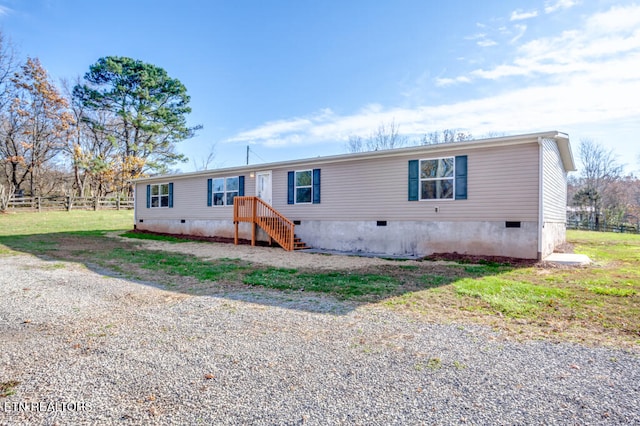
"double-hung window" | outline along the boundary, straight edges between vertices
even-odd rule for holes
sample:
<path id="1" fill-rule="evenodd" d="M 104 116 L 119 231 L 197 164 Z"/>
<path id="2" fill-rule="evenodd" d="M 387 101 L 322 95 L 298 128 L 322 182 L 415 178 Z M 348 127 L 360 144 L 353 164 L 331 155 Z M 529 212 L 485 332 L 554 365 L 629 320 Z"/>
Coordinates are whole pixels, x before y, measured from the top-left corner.
<path id="1" fill-rule="evenodd" d="M 216 206 L 233 205 L 235 197 L 239 195 L 240 179 L 237 175 L 236 177 L 215 178 L 209 180 L 210 184 L 210 191 L 212 198 L 212 205 Z"/>
<path id="2" fill-rule="evenodd" d="M 150 192 L 151 190 L 150 199 L 150 207 L 154 208 L 159 207 L 169 207 L 169 196 L 170 192 L 168 183 L 164 183 L 162 184 L 154 184 L 150 185 Z"/>
<path id="3" fill-rule="evenodd" d="M 320 204 L 321 200 L 321 193 L 320 189 L 321 179 L 321 169 L 314 169 L 310 170 L 290 171 L 289 170 L 287 180 L 287 204 Z"/>
<path id="4" fill-rule="evenodd" d="M 454 190 L 455 164 L 454 157 L 441 158 L 420 160 L 420 200 L 443 199 L 454 199 Z"/>
<path id="5" fill-rule="evenodd" d="M 306 170 L 304 171 L 295 171 L 295 204 L 304 203 L 312 203 L 312 170 Z"/>
<path id="6" fill-rule="evenodd" d="M 151 184 L 146 185 L 146 208 L 173 208 L 173 190 L 174 184 L 170 181 L 169 183 Z"/>

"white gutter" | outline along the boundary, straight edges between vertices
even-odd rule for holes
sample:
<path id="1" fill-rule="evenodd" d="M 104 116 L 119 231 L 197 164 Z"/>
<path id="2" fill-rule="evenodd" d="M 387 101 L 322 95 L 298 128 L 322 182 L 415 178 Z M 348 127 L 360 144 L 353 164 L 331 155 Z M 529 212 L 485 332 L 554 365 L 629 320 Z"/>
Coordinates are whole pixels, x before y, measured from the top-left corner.
<path id="1" fill-rule="evenodd" d="M 467 151 L 471 148 L 482 148 L 501 147 L 526 143 L 534 143 L 541 138 L 567 138 L 566 134 L 555 131 L 530 134 L 457 142 L 425 145 L 375 151 L 370 151 L 359 153 L 342 154 L 322 157 L 310 158 L 232 167 L 184 173 L 173 175 L 166 175 L 140 178 L 131 180 L 132 183 L 151 182 L 169 179 L 173 180 L 201 176 L 209 176 L 215 174 L 227 174 L 232 175 L 246 173 L 259 170 L 266 170 L 283 167 L 306 167 L 331 163 L 345 162 L 363 159 L 389 157 L 404 156 L 415 153 L 428 153 L 436 155 L 443 152 Z"/>
<path id="2" fill-rule="evenodd" d="M 544 166 L 543 147 L 543 136 L 538 137 L 539 151 L 539 189 L 538 212 L 538 223 L 537 254 L 538 260 L 542 260 L 542 239 L 544 223 L 544 199 L 543 194 L 544 174 L 543 164 Z"/>

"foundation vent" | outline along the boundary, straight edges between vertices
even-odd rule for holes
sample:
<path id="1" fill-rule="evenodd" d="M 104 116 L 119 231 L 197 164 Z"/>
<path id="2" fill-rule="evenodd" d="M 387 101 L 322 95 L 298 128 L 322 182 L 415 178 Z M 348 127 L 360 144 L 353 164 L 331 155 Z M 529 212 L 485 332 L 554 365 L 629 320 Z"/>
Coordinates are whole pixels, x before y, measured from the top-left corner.
<path id="1" fill-rule="evenodd" d="M 505 227 L 508 228 L 521 228 L 521 222 L 519 221 L 506 221 L 505 223 Z"/>
<path id="2" fill-rule="evenodd" d="M 387 226 L 387 221 L 385 220 L 381 221 L 377 221 L 377 226 L 379 227 L 383 226 Z"/>

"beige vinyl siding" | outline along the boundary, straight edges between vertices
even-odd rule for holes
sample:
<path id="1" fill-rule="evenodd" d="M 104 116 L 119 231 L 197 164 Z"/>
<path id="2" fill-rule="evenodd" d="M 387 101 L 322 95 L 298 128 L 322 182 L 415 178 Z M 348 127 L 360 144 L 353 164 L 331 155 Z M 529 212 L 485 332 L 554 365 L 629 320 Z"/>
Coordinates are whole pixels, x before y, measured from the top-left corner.
<path id="1" fill-rule="evenodd" d="M 543 146 L 543 220 L 546 222 L 566 222 L 567 182 L 567 174 L 564 169 L 556 141 L 552 139 L 543 139 Z"/>
<path id="2" fill-rule="evenodd" d="M 147 182 L 140 182 L 136 184 L 136 213 L 137 219 L 191 219 L 195 220 L 206 219 L 224 219 L 233 220 L 233 206 L 207 206 L 207 179 L 219 177 L 232 177 L 237 175 L 212 173 L 210 176 L 202 175 L 191 177 L 165 177 L 161 182 L 173 182 L 174 186 L 173 208 L 146 208 L 146 190 Z M 245 177 L 245 195 L 253 196 L 255 192 L 255 178 L 250 178 L 248 173 Z"/>
<path id="3" fill-rule="evenodd" d="M 472 149 L 465 151 L 439 152 L 435 156 L 427 149 L 423 152 L 394 157 L 379 157 L 334 163 L 300 165 L 296 167 L 273 169 L 273 206 L 293 220 L 412 220 L 447 221 L 538 221 L 538 142 L 517 145 Z M 468 200 L 446 200 L 408 201 L 408 160 L 461 155 L 468 155 Z M 321 171 L 321 204 L 287 205 L 287 171 L 300 170 L 319 167 Z"/>

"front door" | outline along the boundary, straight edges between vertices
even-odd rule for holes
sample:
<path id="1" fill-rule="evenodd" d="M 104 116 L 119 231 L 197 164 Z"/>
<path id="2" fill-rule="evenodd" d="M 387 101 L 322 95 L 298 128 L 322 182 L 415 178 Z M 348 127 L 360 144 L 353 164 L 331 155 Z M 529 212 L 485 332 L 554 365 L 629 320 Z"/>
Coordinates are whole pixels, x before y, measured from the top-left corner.
<path id="1" fill-rule="evenodd" d="M 272 171 L 262 171 L 256 173 L 256 195 L 265 202 L 270 205 L 272 204 Z"/>

